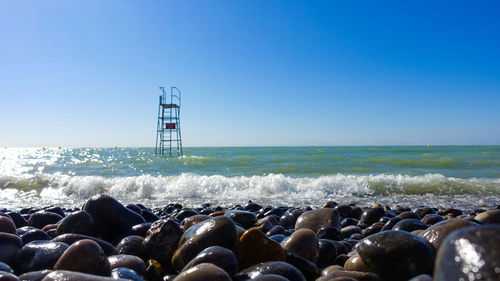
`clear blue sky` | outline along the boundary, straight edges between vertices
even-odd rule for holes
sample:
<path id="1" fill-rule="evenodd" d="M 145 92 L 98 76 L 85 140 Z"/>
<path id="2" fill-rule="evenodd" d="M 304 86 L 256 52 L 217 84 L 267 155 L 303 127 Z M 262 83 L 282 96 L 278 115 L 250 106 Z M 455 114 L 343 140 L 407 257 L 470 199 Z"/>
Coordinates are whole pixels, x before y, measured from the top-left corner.
<path id="1" fill-rule="evenodd" d="M 189 146 L 316 145 L 493 144 L 500 144 L 500 1 L 163 1 L 103 1 L 99 0 L 71 1 L 0 1 L 0 146 L 154 146 L 159 86 L 176 86 L 183 91 L 182 125 L 184 145 Z"/>

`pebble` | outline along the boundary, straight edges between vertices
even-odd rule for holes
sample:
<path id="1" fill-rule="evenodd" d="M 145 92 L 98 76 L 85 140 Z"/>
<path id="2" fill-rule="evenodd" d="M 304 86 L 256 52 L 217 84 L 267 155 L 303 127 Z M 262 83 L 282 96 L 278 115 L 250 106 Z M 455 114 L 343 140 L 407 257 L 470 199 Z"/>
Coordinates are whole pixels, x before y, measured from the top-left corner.
<path id="1" fill-rule="evenodd" d="M 320 281 L 343 280 L 351 280 L 348 278 L 359 281 L 381 281 L 381 279 L 377 274 L 370 272 L 349 271 L 343 270 L 336 270 L 330 272 L 323 276 L 317 279 L 316 281 Z"/>
<path id="2" fill-rule="evenodd" d="M 30 225 L 39 229 L 41 229 L 45 226 L 49 224 L 55 224 L 60 221 L 63 217 L 59 214 L 43 210 L 42 211 L 38 211 L 30 215 L 29 220 L 29 225 Z"/>
<path id="3" fill-rule="evenodd" d="M 206 220 L 194 225 L 184 232 L 179 241 L 179 245 L 172 258 L 172 264 L 177 271 L 179 271 L 190 261 L 204 249 L 211 246 L 221 246 L 233 250 L 237 249 L 239 241 L 239 238 L 235 223 L 228 216 L 219 216 L 212 219 Z"/>
<path id="4" fill-rule="evenodd" d="M 233 281 L 243 281 L 250 280 L 259 276 L 269 274 L 274 274 L 285 277 L 290 281 L 306 281 L 304 275 L 294 266 L 288 263 L 284 262 L 270 261 L 272 262 L 267 262 L 258 264 L 237 273 L 233 279 Z"/>
<path id="5" fill-rule="evenodd" d="M 14 259 L 18 250 L 23 246 L 23 242 L 22 242 L 21 238 L 16 235 L 9 233 L 1 233 L 0 231 L 0 262 L 3 262 L 10 265 L 11 263 Z"/>
<path id="6" fill-rule="evenodd" d="M 462 280 L 499 280 L 500 272 L 500 225 L 494 224 L 484 226 L 461 228 L 452 232 L 443 242 L 437 253 L 436 261 L 436 265 L 433 276 L 435 281 Z"/>
<path id="7" fill-rule="evenodd" d="M 319 255 L 318 259 L 317 264 L 320 267 L 326 267 L 335 263 L 335 260 L 337 256 L 337 249 L 335 244 L 334 241 L 327 239 L 319 239 Z"/>
<path id="8" fill-rule="evenodd" d="M 201 263 L 182 272 L 173 280 L 178 281 L 210 281 L 214 280 L 221 281 L 232 281 L 232 280 L 228 273 L 219 267 L 213 264 L 209 263 Z"/>
<path id="9" fill-rule="evenodd" d="M 19 281 L 19 278 L 15 275 L 11 273 L 7 272 L 4 272 L 0 271 L 0 281 Z"/>
<path id="10" fill-rule="evenodd" d="M 221 268 L 227 272 L 230 276 L 234 276 L 238 270 L 238 263 L 236 255 L 230 250 L 226 248 L 218 246 L 212 246 L 207 248 L 202 251 L 185 266 L 182 271 L 189 269 L 199 264 L 206 263 L 210 263 L 215 265 Z"/>
<path id="11" fill-rule="evenodd" d="M 110 267 L 112 270 L 118 268 L 127 268 L 132 270 L 138 274 L 143 276 L 146 272 L 146 265 L 142 259 L 136 256 L 130 255 L 119 254 L 119 255 L 110 256 L 109 255 L 108 260 L 110 264 Z"/>
<path id="12" fill-rule="evenodd" d="M 172 220 L 168 219 L 166 220 L 159 220 L 153 224 L 147 233 L 147 235 L 142 244 L 146 255 L 150 259 L 154 259 L 161 263 L 165 267 L 169 267 L 171 260 L 173 254 L 177 248 L 180 239 L 183 233 L 182 229 Z"/>
<path id="13" fill-rule="evenodd" d="M 63 242 L 69 245 L 75 244 L 74 243 L 84 239 L 88 239 L 93 241 L 97 243 L 102 249 L 106 255 L 107 256 L 115 255 L 118 253 L 116 249 L 113 245 L 108 242 L 98 238 L 81 234 L 67 233 L 68 234 L 63 234 L 58 236 L 51 240 L 51 241 L 56 242 Z"/>
<path id="14" fill-rule="evenodd" d="M 494 210 L 489 210 L 481 213 L 475 216 L 475 219 L 483 224 L 500 224 L 500 209 L 492 209 Z"/>
<path id="15" fill-rule="evenodd" d="M 104 252 L 98 244 L 92 240 L 85 239 L 74 243 L 69 247 L 57 261 L 53 268 L 56 270 L 66 270 L 105 276 L 110 276 L 111 272 L 111 266 Z"/>
<path id="16" fill-rule="evenodd" d="M 263 232 L 256 228 L 251 228 L 244 233 L 240 238 L 239 245 L 237 252 L 240 269 L 244 269 L 256 264 L 269 261 L 285 261 L 285 252 L 281 245 L 277 242 L 268 238 Z"/>
<path id="17" fill-rule="evenodd" d="M 257 221 L 256 215 L 253 213 L 248 211 L 238 210 L 228 210 L 224 215 L 230 218 L 236 223 L 240 225 L 245 229 L 247 229 L 253 226 Z"/>
<path id="18" fill-rule="evenodd" d="M 142 281 L 143 279 L 142 277 L 133 270 L 129 268 L 121 267 L 117 267 L 119 268 L 114 268 L 111 272 L 111 277 L 114 279 L 123 279 L 135 281 Z"/>
<path id="19" fill-rule="evenodd" d="M 41 281 L 130 281 L 126 279 L 117 279 L 109 277 L 106 277 L 95 275 L 72 271 L 62 270 L 56 270 L 47 274 Z"/>
<path id="20" fill-rule="evenodd" d="M 415 230 L 422 230 L 428 228 L 428 225 L 427 225 L 423 223 L 419 220 L 414 218 L 405 218 L 407 219 L 403 219 L 395 224 L 392 229 L 395 230 L 401 230 L 409 232 L 411 232 Z"/>
<path id="21" fill-rule="evenodd" d="M 94 235 L 94 222 L 92 216 L 87 212 L 83 210 L 73 212 L 69 214 L 60 221 L 56 229 L 56 234 L 59 235 L 67 233 L 74 233 L 88 235 Z"/>
<path id="22" fill-rule="evenodd" d="M 69 247 L 67 244 L 61 242 L 39 241 L 34 241 L 23 246 L 19 251 L 17 255 L 17 263 L 19 272 L 23 273 L 31 271 L 37 271 L 41 270 L 52 269 L 56 262 Z"/>
<path id="23" fill-rule="evenodd" d="M 53 238 L 44 231 L 39 229 L 33 228 L 35 229 L 31 229 L 25 232 L 21 235 L 20 236 L 23 242 L 23 244 L 26 244 L 30 242 L 35 241 L 51 240 Z"/>
<path id="24" fill-rule="evenodd" d="M 304 258 L 314 263 L 318 262 L 319 254 L 319 242 L 315 232 L 309 229 L 305 228 L 301 228 L 296 230 L 292 235 L 286 238 L 281 242 L 281 246 L 286 250 Z"/>
<path id="25" fill-rule="evenodd" d="M 382 217 L 385 215 L 385 210 L 381 207 L 377 207 L 375 208 L 369 208 L 364 211 L 363 212 L 360 219 L 358 224 L 362 225 L 360 224 L 370 225 L 376 222 Z"/>
<path id="26" fill-rule="evenodd" d="M 127 208 L 115 199 L 107 195 L 96 195 L 89 199 L 84 206 L 84 211 L 88 212 L 92 217 L 94 221 L 95 233 L 107 241 L 114 241 L 123 238 L 124 234 L 131 230 L 132 227 L 137 224 L 144 223 L 145 221 L 142 216 Z"/>
<path id="27" fill-rule="evenodd" d="M 329 227 L 327 226 L 338 228 L 340 227 L 340 216 L 338 211 L 332 208 L 322 208 L 305 212 L 298 217 L 295 226 L 295 230 L 303 228 L 309 229 L 313 231 L 313 232 L 317 232 L 320 228 L 325 227 Z"/>
<path id="28" fill-rule="evenodd" d="M 433 247 L 426 240 L 422 238 L 404 231 L 400 231 L 388 230 L 389 231 L 380 232 L 363 239 L 359 242 L 358 253 L 366 265 L 375 270 L 383 279 L 390 280 L 407 280 L 419 274 L 430 274 L 432 271 L 435 254 Z"/>
<path id="29" fill-rule="evenodd" d="M 436 250 L 440 247 L 442 243 L 449 234 L 454 231 L 461 228 L 473 226 L 478 226 L 477 224 L 461 219 L 448 219 L 435 224 L 423 231 L 419 236 L 427 240 Z"/>
<path id="30" fill-rule="evenodd" d="M 2 216 L 0 216 L 0 232 L 15 234 L 16 234 L 16 226 L 10 217 Z"/>

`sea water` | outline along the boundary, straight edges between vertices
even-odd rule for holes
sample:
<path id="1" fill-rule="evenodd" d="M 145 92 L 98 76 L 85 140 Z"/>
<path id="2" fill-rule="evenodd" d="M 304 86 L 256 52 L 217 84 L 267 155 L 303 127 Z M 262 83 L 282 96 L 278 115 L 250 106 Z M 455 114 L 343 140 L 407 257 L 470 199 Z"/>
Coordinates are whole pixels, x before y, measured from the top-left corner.
<path id="1" fill-rule="evenodd" d="M 374 203 L 399 204 L 413 207 L 423 205 L 446 207 L 494 206 L 500 204 L 500 146 L 401 146 L 377 147 L 232 147 L 184 148 L 184 157 L 171 157 L 155 155 L 153 148 L 0 148 L 0 208 L 18 209 L 29 206 L 46 206 L 81 207 L 88 198 L 97 194 L 109 194 L 124 203 L 142 203 L 151 207 L 162 206 L 174 202 L 195 207 L 203 203 L 222 205 L 244 204 L 249 200 L 263 204 L 300 206 L 307 205 L 319 206 L 329 200 L 347 204 L 352 203 L 367 205 Z"/>

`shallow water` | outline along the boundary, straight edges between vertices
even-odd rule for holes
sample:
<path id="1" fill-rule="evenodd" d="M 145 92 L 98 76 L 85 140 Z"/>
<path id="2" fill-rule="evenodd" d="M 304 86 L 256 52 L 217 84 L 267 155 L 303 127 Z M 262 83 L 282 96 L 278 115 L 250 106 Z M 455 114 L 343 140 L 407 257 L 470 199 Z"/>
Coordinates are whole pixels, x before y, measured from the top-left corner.
<path id="1" fill-rule="evenodd" d="M 116 197 L 123 202 L 140 202 L 157 207 L 174 201 L 193 206 L 206 202 L 227 205 L 245 202 L 250 199 L 263 204 L 268 203 L 275 205 L 320 205 L 329 200 L 347 203 L 370 204 L 376 202 L 391 204 L 400 203 L 411 206 L 421 205 L 462 207 L 499 204 L 500 192 L 500 146 L 396 146 L 392 147 L 278 147 L 184 148 L 185 156 L 178 158 L 155 156 L 153 148 L 79 148 L 69 149 L 47 148 L 0 148 L 0 207 L 16 209 L 27 206 L 45 206 L 51 204 L 70 207 L 81 206 L 87 198 L 95 194 L 106 193 Z"/>

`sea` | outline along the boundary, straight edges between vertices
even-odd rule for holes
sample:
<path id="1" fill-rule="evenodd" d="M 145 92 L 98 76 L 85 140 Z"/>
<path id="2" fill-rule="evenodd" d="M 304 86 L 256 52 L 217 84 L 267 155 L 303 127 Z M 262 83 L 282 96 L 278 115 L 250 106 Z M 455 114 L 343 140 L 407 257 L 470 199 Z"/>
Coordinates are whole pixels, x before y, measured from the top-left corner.
<path id="1" fill-rule="evenodd" d="M 500 204 L 500 146 L 406 146 L 326 147 L 313 146 L 309 147 L 186 147 L 182 157 L 155 156 L 154 148 L 22 148 L 0 147 L 0 207 L 14 210 L 26 207 L 60 206 L 69 208 L 82 207 L 88 198 L 98 194 L 109 194 L 123 203 L 141 203 L 151 208 L 164 206 L 170 203 L 179 203 L 191 207 L 197 207 L 204 203 L 223 206 L 242 205 L 250 200 L 263 205 L 284 206 L 306 206 L 319 207 L 328 201 L 366 206 L 376 203 L 389 205 L 473 208 L 479 206 L 495 206 Z"/>

